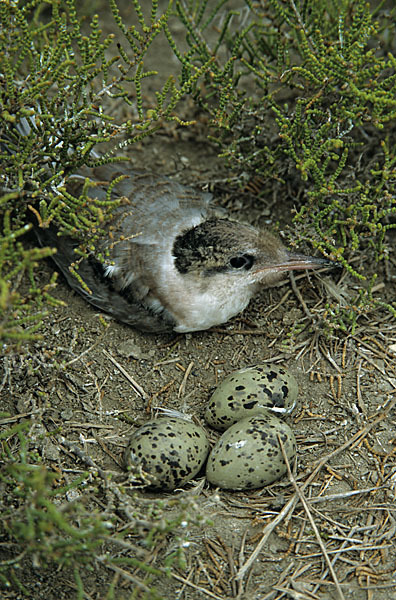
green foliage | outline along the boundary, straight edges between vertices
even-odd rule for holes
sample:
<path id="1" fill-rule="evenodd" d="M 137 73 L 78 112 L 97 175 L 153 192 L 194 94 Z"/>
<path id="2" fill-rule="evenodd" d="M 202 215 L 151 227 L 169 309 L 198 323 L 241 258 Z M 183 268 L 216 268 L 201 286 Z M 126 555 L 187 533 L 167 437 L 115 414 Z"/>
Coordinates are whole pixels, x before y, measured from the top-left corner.
<path id="1" fill-rule="evenodd" d="M 198 3 L 176 2 L 180 18 L 188 30 L 188 60 L 205 62 L 213 46 L 218 54 L 206 78 L 206 88 L 196 92 L 197 99 L 211 114 L 215 132 L 212 137 L 242 182 L 254 178 L 262 185 L 261 197 L 275 193 L 284 199 L 288 188 L 295 192 L 293 199 L 296 211 L 290 242 L 296 244 L 304 240 L 327 256 L 332 255 L 354 276 L 362 281 L 366 280 L 366 267 L 355 268 L 351 262 L 354 256 L 363 254 L 378 262 L 381 269 L 388 260 L 390 249 L 386 231 L 395 227 L 396 202 L 394 194 L 396 175 L 396 78 L 394 44 L 396 29 L 395 10 L 372 9 L 365 0 L 336 0 L 332 2 L 301 0 L 245 1 L 246 6 L 238 12 L 227 11 L 225 2 L 219 2 L 215 10 L 204 0 Z M 396 317 L 396 304 L 383 304 L 371 293 L 372 285 L 363 283 L 357 298 L 327 325 L 347 331 L 355 326 L 357 317 L 377 307 L 387 308 Z M 218 31 L 218 41 L 223 40 L 228 49 L 228 54 L 219 52 L 219 43 L 208 42 L 208 22 Z"/>
<path id="2" fill-rule="evenodd" d="M 150 17 L 145 20 L 138 1 L 133 2 L 137 24 L 129 27 L 123 22 L 115 0 L 108 0 L 111 13 L 119 29 L 119 35 L 104 36 L 99 27 L 99 17 L 95 14 L 89 23 L 78 13 L 76 0 L 32 0 L 28 2 L 0 2 L 0 158 L 2 165 L 0 180 L 0 206 L 7 219 L 9 233 L 4 233 L 3 254 L 5 261 L 0 266 L 1 309 L 4 313 L 3 337 L 18 328 L 20 339 L 24 337 L 23 323 L 18 315 L 12 320 L 14 306 L 21 312 L 22 304 L 15 299 L 15 270 L 21 259 L 22 246 L 10 242 L 22 233 L 28 221 L 34 217 L 43 228 L 56 221 L 61 233 L 75 234 L 94 243 L 115 205 L 110 199 L 104 203 L 88 197 L 89 181 L 77 199 L 66 191 L 68 177 L 83 165 L 91 166 L 119 160 L 114 151 L 137 142 L 157 131 L 167 121 L 173 121 L 180 125 L 188 125 L 173 112 L 177 103 L 208 66 L 191 67 L 189 76 L 179 87 L 172 75 L 157 92 L 155 101 L 149 101 L 145 95 L 145 82 L 158 73 L 144 69 L 144 60 L 155 38 L 164 32 L 171 10 L 172 1 L 158 17 L 158 2 L 153 2 Z M 34 300 L 46 296 L 33 286 L 32 302 L 24 305 L 32 325 L 24 338 L 29 339 L 41 316 L 34 308 Z M 24 252 L 22 262 L 31 279 L 34 263 L 49 252 Z M 105 105 L 108 98 L 110 103 L 124 103 L 126 119 L 106 112 Z M 83 244 L 81 255 L 89 250 Z"/>
<path id="3" fill-rule="evenodd" d="M 44 304 L 60 304 L 49 294 L 56 281 L 56 273 L 48 284 L 41 288 L 35 284 L 33 273 L 38 261 L 53 254 L 53 250 L 49 248 L 36 248 L 26 249 L 19 239 L 29 230 L 30 226 L 26 225 L 17 230 L 11 230 L 10 210 L 5 210 L 3 222 L 3 233 L 0 237 L 0 340 L 11 340 L 15 341 L 28 340 L 35 337 L 41 320 L 47 313 L 44 309 Z M 22 294 L 18 290 L 20 283 L 26 274 L 30 285 Z"/>
<path id="4" fill-rule="evenodd" d="M 80 598 L 85 597 L 83 580 L 95 567 L 108 573 L 108 599 L 119 597 L 113 594 L 122 581 L 124 589 L 129 584 L 135 592 L 135 597 L 158 600 L 162 597 L 153 584 L 155 579 L 168 576 L 174 566 L 185 567 L 184 548 L 187 544 L 188 528 L 194 525 L 200 527 L 207 522 L 191 498 L 172 498 L 161 500 L 147 500 L 128 489 L 128 482 L 113 482 L 110 474 L 102 473 L 100 478 L 94 468 L 62 485 L 57 470 L 52 471 L 42 463 L 38 452 L 30 447 L 32 439 L 37 440 L 37 431 L 34 424 L 27 422 L 8 427 L 9 415 L 2 413 L 0 417 L 0 443 L 2 447 L 0 454 L 0 486 L 2 490 L 0 501 L 0 537 L 10 549 L 9 558 L 0 562 L 0 586 L 6 589 L 15 586 L 27 595 L 22 579 L 24 566 L 30 573 L 32 563 L 36 569 L 66 569 L 73 574 Z M 157 567 L 150 551 L 170 539 L 169 554 Z M 95 500 L 102 491 L 103 499 L 98 508 Z M 118 518 L 114 512 L 114 506 L 118 506 Z M 137 536 L 139 540 L 138 546 L 132 542 Z M 55 435 L 52 442 L 58 443 Z"/>
<path id="5" fill-rule="evenodd" d="M 46 566 L 50 562 L 58 562 L 60 566 L 87 561 L 91 553 L 99 547 L 102 535 L 107 534 L 108 524 L 98 519 L 97 515 L 80 514 L 84 521 L 79 528 L 70 522 L 70 516 L 81 512 L 81 507 L 56 506 L 53 499 L 77 488 L 87 476 L 87 473 L 65 488 L 56 488 L 56 474 L 49 471 L 40 461 L 36 454 L 27 450 L 27 441 L 23 431 L 28 428 L 25 423 L 5 432 L 8 436 L 17 434 L 21 443 L 21 450 L 18 456 L 13 456 L 5 444 L 6 463 L 0 477 L 5 486 L 11 490 L 19 502 L 18 510 L 20 519 L 16 519 L 12 509 L 5 507 L 2 513 L 2 534 L 7 535 L 21 544 L 25 553 L 34 555 L 36 563 Z"/>
<path id="6" fill-rule="evenodd" d="M 227 0 L 170 3 L 160 15 L 155 1 L 149 16 L 145 17 L 138 0 L 133 1 L 136 25 L 125 25 L 115 0 L 108 2 L 120 35 L 102 35 L 98 17 L 81 18 L 74 0 L 32 0 L 26 3 L 0 2 L 0 157 L 2 162 L 0 207 L 10 226 L 2 235 L 1 292 L 1 337 L 19 339 L 35 334 L 45 300 L 53 302 L 48 291 L 35 288 L 33 266 L 46 252 L 24 250 L 20 238 L 30 219 L 35 218 L 43 228 L 55 220 L 62 232 L 80 237 L 80 256 L 88 254 L 116 205 L 109 195 L 105 203 L 88 197 L 89 180 L 78 198 L 67 191 L 68 176 L 81 167 L 119 160 L 115 152 L 156 132 L 166 120 L 186 125 L 173 111 L 181 97 L 189 92 L 212 116 L 213 139 L 243 184 L 253 177 L 261 187 L 260 198 L 275 193 L 285 200 L 286 189 L 293 189 L 295 213 L 291 244 L 304 242 L 337 259 L 362 284 L 357 297 L 329 325 L 348 331 L 359 316 L 379 305 L 396 315 L 394 303 L 381 303 L 366 280 L 366 268 L 355 266 L 354 256 L 364 254 L 378 262 L 379 270 L 389 260 L 388 230 L 395 227 L 396 202 L 394 196 L 395 173 L 396 61 L 394 49 L 396 18 L 379 7 L 374 10 L 363 0 L 337 0 L 330 2 L 275 0 L 256 2 L 245 0 L 245 8 L 230 11 Z M 157 74 L 143 66 L 147 54 L 158 35 L 165 36 L 182 66 L 178 82 L 171 76 L 157 92 L 155 102 L 146 100 L 145 82 Z M 176 14 L 185 28 L 188 50 L 181 52 L 173 39 L 169 22 Z M 105 110 L 105 99 L 124 103 L 126 116 L 123 120 Z M 17 292 L 23 272 L 28 275 L 30 290 L 28 299 Z"/>

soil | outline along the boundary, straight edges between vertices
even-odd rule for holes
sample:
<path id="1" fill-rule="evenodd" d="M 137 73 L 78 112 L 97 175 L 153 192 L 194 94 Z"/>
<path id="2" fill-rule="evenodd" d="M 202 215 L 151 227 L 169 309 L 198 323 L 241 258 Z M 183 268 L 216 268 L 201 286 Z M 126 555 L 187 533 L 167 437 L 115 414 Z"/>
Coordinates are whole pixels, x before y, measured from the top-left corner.
<path id="1" fill-rule="evenodd" d="M 182 569 L 175 564 L 171 576 L 154 576 L 153 583 L 162 599 L 198 600 L 203 598 L 277 600 L 288 597 L 300 600 L 341 598 L 333 580 L 337 578 L 345 600 L 394 600 L 396 584 L 394 535 L 396 531 L 395 410 L 396 373 L 395 364 L 396 326 L 388 314 L 369 315 L 359 323 L 354 335 L 325 338 L 320 325 L 328 294 L 335 287 L 353 295 L 354 280 L 347 274 L 336 272 L 297 277 L 294 287 L 288 277 L 281 285 L 262 291 L 243 314 L 215 330 L 176 336 L 144 335 L 99 313 L 71 291 L 61 276 L 53 295 L 66 304 L 54 308 L 45 320 L 42 340 L 31 343 L 24 353 L 4 356 L 2 407 L 17 419 L 31 418 L 30 449 L 35 449 L 48 469 L 59 474 L 59 485 L 67 484 L 83 472 L 90 471 L 88 509 L 97 510 L 107 502 L 104 480 L 99 483 L 96 497 L 92 489 L 93 472 L 111 473 L 122 482 L 127 478 L 122 466 L 122 452 L 133 430 L 164 407 L 190 413 L 203 424 L 203 412 L 213 389 L 227 374 L 242 367 L 268 361 L 284 365 L 298 380 L 300 391 L 298 409 L 288 420 L 296 435 L 299 450 L 293 476 L 309 507 L 301 499 L 287 476 L 269 487 L 251 492 L 236 492 L 214 489 L 200 476 L 182 490 L 171 493 L 154 493 L 138 487 L 134 495 L 128 487 L 130 511 L 142 511 L 154 500 L 163 499 L 162 518 L 174 520 L 183 501 L 187 506 L 188 527 L 175 526 L 156 548 L 147 549 L 135 534 L 133 541 L 153 566 L 163 567 L 169 554 L 182 546 L 186 563 Z M 171 127 L 130 151 L 137 166 L 146 166 L 200 188 L 231 177 L 214 148 L 207 143 L 203 122 L 178 132 Z M 81 572 L 85 593 L 79 597 L 71 570 L 46 567 L 27 558 L 17 564 L 17 574 L 25 589 L 4 589 L 1 597 L 56 600 L 82 597 L 104 600 L 115 573 L 104 566 Z M 278 196 L 277 205 L 241 201 L 222 184 L 214 187 L 217 200 L 242 220 L 269 226 L 280 221 L 281 230 L 290 224 L 290 203 Z M 130 567 L 130 580 L 118 573 L 114 598 L 145 597 L 136 582 L 145 580 L 143 571 Z M 43 283 L 49 280 L 55 266 L 49 262 L 40 264 L 36 275 Z M 380 295 L 384 300 L 395 297 L 395 284 L 381 279 Z M 0 560 L 8 560 L 21 551 L 8 544 L 0 544 Z M 127 511 L 115 506 L 117 528 L 125 527 Z M 80 487 L 57 501 L 69 503 L 84 496 Z M 261 542 L 269 524 L 278 518 L 272 532 Z M 162 73 L 170 67 L 167 60 L 155 66 Z M 234 576 L 244 564 L 248 568 L 240 580 Z M 136 391 L 123 370 L 145 391 Z M 325 547 L 334 575 L 330 571 L 321 544 Z M 187 102 L 183 109 L 187 114 L 195 108 Z M 292 498 L 297 497 L 292 510 L 285 510 Z M 367 272 L 377 270 L 377 264 L 367 265 Z M 204 523 L 193 522 L 201 514 Z M 249 563 L 257 546 L 257 557 Z"/>

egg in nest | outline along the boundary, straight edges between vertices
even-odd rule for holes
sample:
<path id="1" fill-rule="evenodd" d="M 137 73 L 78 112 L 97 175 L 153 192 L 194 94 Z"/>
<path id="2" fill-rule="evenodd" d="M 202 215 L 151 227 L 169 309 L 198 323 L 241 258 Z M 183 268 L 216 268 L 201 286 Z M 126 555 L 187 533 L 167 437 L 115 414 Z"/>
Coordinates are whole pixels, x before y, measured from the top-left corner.
<path id="1" fill-rule="evenodd" d="M 149 487 L 156 489 L 172 490 L 183 485 L 197 475 L 204 463 L 209 451 L 209 444 L 204 429 L 187 419 L 168 416 L 149 421 L 133 433 L 126 448 L 124 456 L 126 467 L 132 470 L 141 469 L 144 473 L 144 477 L 150 482 Z"/>
<path id="2" fill-rule="evenodd" d="M 286 455 L 290 462 L 296 454 L 296 442 L 292 429 L 285 423 L 267 411 L 266 413 L 245 418 L 232 425 L 219 439 L 209 455 L 206 471 L 207 480 L 212 484 L 221 488 L 236 490 L 256 489 L 268 485 L 281 478 L 286 473 L 287 468 L 279 442 L 278 434 L 283 443 Z"/>
<path id="3" fill-rule="evenodd" d="M 270 411 L 279 416 L 289 415 L 295 408 L 298 394 L 298 385 L 295 377 L 282 366 L 267 364 L 262 364 L 241 369 L 231 374 L 222 381 L 213 394 L 210 400 L 205 413 L 205 419 L 207 423 L 216 429 L 223 431 L 241 419 Z"/>

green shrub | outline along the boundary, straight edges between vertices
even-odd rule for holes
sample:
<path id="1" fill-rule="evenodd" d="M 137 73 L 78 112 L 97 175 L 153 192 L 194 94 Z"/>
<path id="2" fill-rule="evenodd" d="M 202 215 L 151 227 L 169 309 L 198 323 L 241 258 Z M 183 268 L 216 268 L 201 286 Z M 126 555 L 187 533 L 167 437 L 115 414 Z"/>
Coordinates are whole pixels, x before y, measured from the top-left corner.
<path id="1" fill-rule="evenodd" d="M 120 150 L 154 133 L 167 121 L 173 121 L 180 125 L 187 125 L 175 113 L 176 105 L 207 67 L 191 68 L 191 75 L 178 87 L 175 76 L 169 76 L 162 88 L 158 85 L 155 102 L 149 102 L 143 92 L 144 80 L 158 74 L 144 69 L 144 61 L 155 38 L 164 33 L 171 10 L 171 4 L 157 17 L 158 2 L 153 2 L 150 17 L 145 20 L 138 0 L 133 1 L 137 26 L 127 26 L 122 20 L 115 0 L 109 0 L 109 6 L 119 32 L 117 38 L 112 34 L 103 37 L 96 14 L 88 24 L 77 11 L 75 0 L 32 0 L 28 2 L 0 2 L 0 158 L 3 164 L 0 179 L 0 207 L 4 216 L 0 238 L 0 339 L 15 340 L 28 339 L 35 335 L 42 316 L 42 305 L 47 301 L 54 302 L 49 293 L 52 284 L 44 289 L 34 283 L 33 271 L 39 259 L 50 254 L 49 250 L 24 250 L 20 237 L 31 227 L 29 223 L 33 217 L 44 228 L 55 220 L 62 234 L 77 235 L 82 241 L 81 254 L 85 255 L 93 246 L 116 203 L 109 195 L 105 202 L 88 198 L 89 180 L 78 198 L 65 191 L 68 176 L 84 165 L 91 166 L 121 160 Z M 122 100 L 135 116 L 125 120 L 118 119 L 103 108 L 105 98 Z M 31 286 L 28 293 L 18 294 L 18 286 L 26 273 Z M 105 146 L 106 150 L 99 154 L 95 152 Z"/>
<path id="2" fill-rule="evenodd" d="M 395 226 L 396 203 L 394 191 L 396 176 L 395 162 L 396 80 L 394 45 L 396 30 L 395 9 L 384 10 L 380 1 L 372 7 L 364 0 L 309 1 L 275 0 L 254 2 L 245 0 L 246 6 L 238 11 L 225 11 L 223 1 L 214 9 L 210 3 L 176 3 L 180 18 L 188 31 L 188 61 L 206 62 L 213 49 L 217 56 L 205 78 L 206 87 L 194 90 L 197 100 L 211 113 L 214 132 L 212 136 L 235 175 L 244 185 L 254 179 L 259 199 L 274 196 L 281 202 L 291 198 L 288 189 L 292 189 L 295 214 L 289 237 L 290 244 L 305 242 L 339 261 L 361 284 L 346 304 L 329 303 L 326 317 L 328 326 L 348 332 L 353 330 L 360 315 L 382 307 L 396 317 L 396 302 L 385 304 L 373 292 L 376 276 L 367 278 L 367 262 L 376 263 L 377 272 L 386 266 L 391 248 L 386 232 Z M 219 31 L 217 44 L 211 44 L 207 41 L 209 24 Z M 220 39 L 228 49 L 228 54 L 221 53 Z M 365 256 L 355 268 L 353 258 Z"/>

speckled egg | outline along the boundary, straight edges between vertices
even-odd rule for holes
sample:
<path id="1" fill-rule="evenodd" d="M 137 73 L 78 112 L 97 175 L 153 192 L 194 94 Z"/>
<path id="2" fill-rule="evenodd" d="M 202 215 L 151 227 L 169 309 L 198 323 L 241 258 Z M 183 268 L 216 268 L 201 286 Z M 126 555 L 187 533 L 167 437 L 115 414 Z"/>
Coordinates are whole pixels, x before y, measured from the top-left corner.
<path id="1" fill-rule="evenodd" d="M 263 364 L 238 370 L 226 377 L 213 393 L 205 413 L 205 419 L 208 424 L 222 432 L 234 423 L 245 417 L 256 415 L 269 410 L 281 416 L 290 414 L 295 407 L 298 394 L 298 385 L 295 377 L 282 366 Z"/>
<path id="2" fill-rule="evenodd" d="M 150 421 L 138 429 L 132 434 L 124 454 L 126 466 L 135 471 L 140 468 L 144 473 L 146 479 L 150 480 L 150 487 L 157 489 L 171 490 L 183 485 L 194 477 L 198 473 L 205 461 L 209 451 L 209 444 L 204 429 L 198 426 L 190 420 L 172 417 L 166 417 Z"/>
<path id="3" fill-rule="evenodd" d="M 245 418 L 231 426 L 220 438 L 210 453 L 207 464 L 206 473 L 207 480 L 214 485 L 224 489 L 241 490 L 254 489 L 270 484 L 283 476 L 287 470 L 277 435 L 279 434 L 285 449 L 288 459 L 292 460 L 296 452 L 296 442 L 293 432 L 289 426 L 272 414 L 268 413 Z"/>

